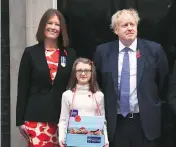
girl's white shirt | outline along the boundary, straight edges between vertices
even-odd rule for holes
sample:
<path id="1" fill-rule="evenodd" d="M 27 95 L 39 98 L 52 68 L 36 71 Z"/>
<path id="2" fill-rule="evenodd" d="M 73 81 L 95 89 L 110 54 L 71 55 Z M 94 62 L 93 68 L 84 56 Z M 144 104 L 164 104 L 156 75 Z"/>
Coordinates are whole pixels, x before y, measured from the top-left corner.
<path id="1" fill-rule="evenodd" d="M 74 109 L 78 110 L 78 114 L 81 116 L 95 116 L 100 115 L 98 112 L 97 105 L 98 104 L 101 114 L 102 115 L 104 116 L 105 115 L 104 102 L 104 94 L 100 91 L 95 92 L 93 97 L 92 93 L 89 90 L 89 85 L 83 85 L 85 86 L 79 85 L 77 85 L 76 89 L 76 93 L 74 97 L 73 108 Z M 64 92 L 62 96 L 61 111 L 60 118 L 58 126 L 59 126 L 59 142 L 62 141 L 64 141 L 66 138 L 67 123 L 66 121 L 69 116 L 70 112 L 72 109 L 72 101 L 74 93 L 73 91 L 69 90 L 68 90 Z M 105 119 L 104 126 L 105 144 L 109 144 L 108 140 L 107 129 L 106 121 Z M 96 97 L 96 101 L 95 99 Z M 96 103 L 97 100 L 97 104 Z"/>

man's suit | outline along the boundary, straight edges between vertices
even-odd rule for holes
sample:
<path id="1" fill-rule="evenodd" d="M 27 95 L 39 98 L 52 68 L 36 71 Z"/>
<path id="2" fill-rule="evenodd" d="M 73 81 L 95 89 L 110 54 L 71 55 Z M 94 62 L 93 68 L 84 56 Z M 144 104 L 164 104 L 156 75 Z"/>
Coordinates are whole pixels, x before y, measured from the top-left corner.
<path id="1" fill-rule="evenodd" d="M 172 119 L 176 120 L 176 116 L 175 118 L 176 114 L 176 60 L 173 67 L 173 71 L 170 77 L 169 82 L 168 98 L 168 100 L 169 106 L 170 106 L 174 113 L 173 114 Z M 171 126 L 172 128 L 170 130 L 170 134 L 173 140 L 171 141 L 173 141 L 175 146 L 176 146 L 176 121 L 173 121 L 173 125 Z"/>
<path id="2" fill-rule="evenodd" d="M 136 86 L 137 90 L 137 96 L 138 100 L 140 117 L 143 131 L 145 135 L 148 140 L 153 140 L 158 138 L 161 134 L 161 103 L 165 96 L 167 85 L 168 70 L 168 66 L 167 59 L 164 52 L 162 48 L 159 44 L 149 41 L 137 38 L 137 49 L 140 53 L 137 59 L 137 82 Z M 98 79 L 100 86 L 101 87 L 105 97 L 105 108 L 107 123 L 109 141 L 111 142 L 113 139 L 116 127 L 117 121 L 117 108 L 116 102 L 119 97 L 119 92 L 117 87 L 118 81 L 118 62 L 119 44 L 118 40 L 107 43 L 98 46 L 94 58 L 94 62 L 97 69 Z"/>
<path id="3" fill-rule="evenodd" d="M 173 71 L 170 77 L 169 84 L 168 101 L 170 106 L 176 115 L 176 60 L 173 67 Z"/>

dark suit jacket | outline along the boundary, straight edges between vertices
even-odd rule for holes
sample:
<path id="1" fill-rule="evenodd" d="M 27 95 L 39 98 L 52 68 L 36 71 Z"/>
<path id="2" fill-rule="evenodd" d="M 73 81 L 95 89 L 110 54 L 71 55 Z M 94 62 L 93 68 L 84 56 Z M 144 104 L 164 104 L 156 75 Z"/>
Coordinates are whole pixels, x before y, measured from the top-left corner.
<path id="1" fill-rule="evenodd" d="M 148 139 L 151 140 L 155 139 L 159 137 L 161 132 L 161 100 L 165 98 L 165 93 L 168 74 L 168 65 L 167 61 L 166 56 L 162 48 L 159 44 L 146 40 L 138 39 L 137 49 L 140 50 L 140 56 L 137 60 L 137 95 L 142 126 L 145 134 Z M 116 123 L 117 113 L 116 102 L 119 98 L 118 84 L 118 63 L 119 41 L 111 41 L 113 42 L 106 43 L 98 46 L 94 58 L 94 62 L 97 69 L 99 81 L 100 81 L 100 87 L 101 87 L 105 97 L 105 108 L 107 123 L 109 141 L 112 141 L 114 134 L 117 122 Z"/>
<path id="2" fill-rule="evenodd" d="M 168 97 L 168 101 L 170 106 L 176 115 L 176 60 L 175 63 L 173 67 L 173 71 L 170 77 L 169 82 L 169 88 Z"/>
<path id="3" fill-rule="evenodd" d="M 61 105 L 61 100 L 62 94 L 66 89 L 72 68 L 73 63 L 76 58 L 76 55 L 74 50 L 70 48 L 66 48 L 68 55 L 66 56 L 64 52 L 64 48 L 60 48 L 60 52 L 59 61 L 61 56 L 65 56 L 66 58 L 66 66 L 63 68 L 60 61 L 58 65 L 58 69 L 53 85 L 52 83 L 48 66 L 45 55 L 44 43 L 40 43 L 30 47 L 27 47 L 24 52 L 21 61 L 19 69 L 18 82 L 17 100 L 16 115 L 16 125 L 18 126 L 23 124 L 25 120 L 30 121 L 47 122 L 58 123 L 60 115 Z"/>

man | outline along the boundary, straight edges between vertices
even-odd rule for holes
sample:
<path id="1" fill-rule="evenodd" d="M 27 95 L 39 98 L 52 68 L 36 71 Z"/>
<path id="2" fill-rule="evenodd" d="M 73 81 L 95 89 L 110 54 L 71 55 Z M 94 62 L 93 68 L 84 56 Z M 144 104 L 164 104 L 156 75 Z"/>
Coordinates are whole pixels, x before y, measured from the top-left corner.
<path id="1" fill-rule="evenodd" d="M 161 101 L 165 96 L 166 86 L 168 74 L 168 65 L 166 56 L 162 48 L 159 44 L 149 41 L 137 38 L 137 28 L 139 20 L 138 13 L 132 9 L 125 9 L 117 12 L 112 16 L 112 21 L 111 26 L 114 32 L 120 38 L 118 40 L 103 44 L 98 46 L 94 58 L 94 63 L 95 63 L 100 84 L 105 97 L 105 107 L 108 131 L 108 135 L 110 143 L 110 147 L 156 147 L 158 144 L 158 140 L 161 134 Z"/>

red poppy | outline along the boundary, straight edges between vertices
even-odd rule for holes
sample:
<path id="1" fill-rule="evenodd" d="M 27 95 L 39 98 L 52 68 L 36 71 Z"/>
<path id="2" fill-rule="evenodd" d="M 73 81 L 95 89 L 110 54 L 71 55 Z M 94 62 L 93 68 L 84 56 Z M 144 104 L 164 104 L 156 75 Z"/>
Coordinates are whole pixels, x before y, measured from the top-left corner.
<path id="1" fill-rule="evenodd" d="M 78 122 L 80 122 L 81 121 L 81 117 L 78 115 L 75 116 L 75 121 Z"/>
<path id="2" fill-rule="evenodd" d="M 29 127 L 30 128 L 36 128 L 37 126 L 37 122 L 25 122 L 25 126 Z"/>
<path id="3" fill-rule="evenodd" d="M 46 122 L 42 122 L 42 126 L 45 127 L 47 126 L 47 123 Z"/>
<path id="4" fill-rule="evenodd" d="M 44 131 L 44 127 L 42 126 L 39 127 L 40 132 L 43 132 Z"/>
<path id="5" fill-rule="evenodd" d="M 38 139 L 42 141 L 49 141 L 50 140 L 50 136 L 47 135 L 43 133 L 42 133 L 38 136 L 37 137 Z"/>
<path id="6" fill-rule="evenodd" d="M 32 130 L 27 130 L 27 131 L 30 137 L 31 136 L 33 138 L 37 137 L 36 136 L 36 132 Z"/>
<path id="7" fill-rule="evenodd" d="M 65 55 L 68 56 L 68 54 L 66 50 L 64 50 Z"/>
<path id="8" fill-rule="evenodd" d="M 136 58 L 140 58 L 140 51 L 137 51 L 136 54 Z"/>
<path id="9" fill-rule="evenodd" d="M 53 128 L 50 128 L 46 131 L 50 134 L 55 134 L 57 130 L 56 127 L 51 127 Z"/>

